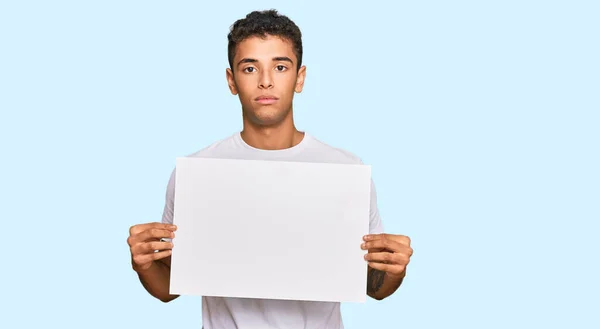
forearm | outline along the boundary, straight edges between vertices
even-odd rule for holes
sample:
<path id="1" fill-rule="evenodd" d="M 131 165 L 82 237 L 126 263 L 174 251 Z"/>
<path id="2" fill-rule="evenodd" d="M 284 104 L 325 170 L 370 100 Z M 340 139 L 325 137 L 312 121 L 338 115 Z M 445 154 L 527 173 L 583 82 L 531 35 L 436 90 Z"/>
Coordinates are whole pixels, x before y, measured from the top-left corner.
<path id="1" fill-rule="evenodd" d="M 158 260 L 153 262 L 151 267 L 145 270 L 137 272 L 140 280 L 145 289 L 154 297 L 164 302 L 168 302 L 178 297 L 178 295 L 172 295 L 169 293 L 170 277 L 170 270 L 168 266 L 161 261 Z"/>
<path id="2" fill-rule="evenodd" d="M 406 274 L 405 270 L 400 277 L 393 277 L 382 271 L 377 270 L 370 267 L 368 268 L 367 287 L 367 294 L 374 299 L 381 300 L 393 294 L 401 285 Z"/>

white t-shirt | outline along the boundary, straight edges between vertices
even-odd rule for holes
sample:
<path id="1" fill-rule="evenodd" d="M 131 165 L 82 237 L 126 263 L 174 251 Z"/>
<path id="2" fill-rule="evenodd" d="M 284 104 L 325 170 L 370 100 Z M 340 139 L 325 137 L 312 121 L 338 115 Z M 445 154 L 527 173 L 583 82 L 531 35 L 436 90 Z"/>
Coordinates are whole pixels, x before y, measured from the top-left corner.
<path id="1" fill-rule="evenodd" d="M 340 303 L 334 302 L 324 302 L 221 297 L 212 297 L 202 296 L 202 316 L 204 329 L 344 329 L 340 309 Z M 196 157 L 259 160 L 307 162 L 353 164 L 363 164 L 359 158 L 348 152 L 325 144 L 307 133 L 299 144 L 291 148 L 280 150 L 263 150 L 252 147 L 243 140 L 239 132 L 188 156 Z M 175 170 L 173 170 L 167 186 L 166 199 L 162 223 L 173 223 L 173 213 L 175 181 Z M 375 188 L 371 181 L 370 233 L 383 233 L 383 228 L 378 211 Z"/>

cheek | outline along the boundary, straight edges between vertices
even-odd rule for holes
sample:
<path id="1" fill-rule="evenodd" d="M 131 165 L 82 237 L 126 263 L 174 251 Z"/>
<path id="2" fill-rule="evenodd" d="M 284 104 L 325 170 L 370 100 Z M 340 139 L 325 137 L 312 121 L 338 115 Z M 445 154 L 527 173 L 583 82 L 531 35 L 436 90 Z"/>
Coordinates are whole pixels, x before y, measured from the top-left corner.
<path id="1" fill-rule="evenodd" d="M 248 88 L 243 86 L 238 86 L 238 92 L 239 96 L 242 101 L 247 103 L 252 101 L 254 93 Z"/>
<path id="2" fill-rule="evenodd" d="M 295 77 L 283 77 L 279 82 L 280 90 L 288 92 L 293 93 L 294 89 L 295 89 L 296 81 Z"/>
<path id="3" fill-rule="evenodd" d="M 241 75 L 237 77 L 236 82 L 236 86 L 238 90 L 238 92 L 243 93 L 247 93 L 251 90 L 256 88 L 257 84 L 257 81 L 250 75 Z"/>

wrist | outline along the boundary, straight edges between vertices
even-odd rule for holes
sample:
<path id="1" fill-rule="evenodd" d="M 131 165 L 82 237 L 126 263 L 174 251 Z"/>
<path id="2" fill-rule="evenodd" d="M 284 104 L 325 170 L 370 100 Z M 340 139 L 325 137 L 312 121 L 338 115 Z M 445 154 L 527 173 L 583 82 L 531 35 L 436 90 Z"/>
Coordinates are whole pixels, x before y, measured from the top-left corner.
<path id="1" fill-rule="evenodd" d="M 406 269 L 397 275 L 393 274 L 391 274 L 388 272 L 386 272 L 386 277 L 391 281 L 399 283 L 402 282 L 406 275 Z"/>
<path id="2" fill-rule="evenodd" d="M 156 266 L 156 261 L 153 261 L 149 264 L 145 264 L 145 266 L 141 266 L 137 265 L 134 263 L 132 263 L 133 270 L 139 274 L 144 274 L 153 271 L 155 266 Z"/>

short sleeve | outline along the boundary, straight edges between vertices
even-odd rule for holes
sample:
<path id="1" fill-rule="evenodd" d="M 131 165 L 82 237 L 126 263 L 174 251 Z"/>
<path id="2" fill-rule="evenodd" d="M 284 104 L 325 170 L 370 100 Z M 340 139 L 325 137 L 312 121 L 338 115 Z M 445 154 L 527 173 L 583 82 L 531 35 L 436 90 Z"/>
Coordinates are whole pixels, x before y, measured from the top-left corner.
<path id="1" fill-rule="evenodd" d="M 174 205 L 175 185 L 175 178 L 176 174 L 174 169 L 172 172 L 168 182 L 166 191 L 164 208 L 162 218 L 162 223 L 173 224 Z"/>
<path id="2" fill-rule="evenodd" d="M 377 195 L 374 182 L 371 178 L 371 189 L 370 210 L 369 233 L 372 234 L 377 234 L 384 233 L 383 223 L 382 223 L 378 208 L 377 199 Z"/>

